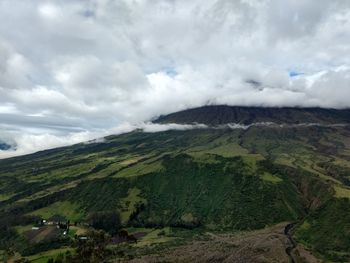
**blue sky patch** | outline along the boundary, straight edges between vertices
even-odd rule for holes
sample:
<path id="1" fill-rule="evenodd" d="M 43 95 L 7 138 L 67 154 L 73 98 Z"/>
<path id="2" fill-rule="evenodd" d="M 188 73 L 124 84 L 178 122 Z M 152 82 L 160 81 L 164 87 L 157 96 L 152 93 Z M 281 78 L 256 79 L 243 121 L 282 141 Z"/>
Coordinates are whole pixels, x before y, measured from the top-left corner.
<path id="1" fill-rule="evenodd" d="M 304 73 L 292 70 L 290 71 L 289 72 L 289 76 L 291 77 L 295 77 L 300 75 L 304 75 Z"/>

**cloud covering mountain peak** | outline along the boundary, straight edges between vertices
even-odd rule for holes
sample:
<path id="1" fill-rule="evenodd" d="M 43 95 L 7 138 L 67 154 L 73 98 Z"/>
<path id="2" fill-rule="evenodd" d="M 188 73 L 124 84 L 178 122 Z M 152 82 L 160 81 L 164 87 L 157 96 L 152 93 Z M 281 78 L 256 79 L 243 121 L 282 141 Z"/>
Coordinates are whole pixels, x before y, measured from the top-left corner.
<path id="1" fill-rule="evenodd" d="M 46 134 L 53 136 L 65 136 L 70 144 L 68 134 L 108 132 L 123 122 L 137 122 L 147 120 L 155 116 L 209 103 L 214 104 L 269 106 L 313 106 L 339 108 L 350 108 L 350 44 L 350 2 L 341 0 L 299 1 L 257 0 L 161 1 L 137 0 L 133 1 L 89 0 L 30 1 L 2 0 L 0 6 L 0 138 L 4 136 L 16 137 L 28 134 L 35 136 Z M 289 72 L 303 72 L 294 75 Z"/>

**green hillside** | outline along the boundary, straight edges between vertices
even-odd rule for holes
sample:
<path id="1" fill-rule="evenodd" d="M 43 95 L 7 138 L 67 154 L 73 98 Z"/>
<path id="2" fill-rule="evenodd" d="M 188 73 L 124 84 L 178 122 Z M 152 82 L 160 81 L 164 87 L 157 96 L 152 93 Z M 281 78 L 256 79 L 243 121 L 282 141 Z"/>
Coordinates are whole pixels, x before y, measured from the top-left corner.
<path id="1" fill-rule="evenodd" d="M 121 245 L 110 246 L 111 254 L 109 258 L 126 258 L 128 254 L 140 257 L 164 250 L 166 247 L 184 245 L 189 240 L 204 238 L 208 232 L 221 234 L 264 229 L 282 223 L 286 225 L 290 222 L 296 223 L 291 232 L 298 243 L 295 254 L 301 253 L 302 249 L 310 251 L 318 258 L 331 261 L 350 261 L 350 126 L 306 127 L 251 127 L 247 129 L 199 129 L 150 133 L 137 131 L 117 136 L 110 136 L 100 143 L 84 143 L 0 161 L 0 250 L 17 252 L 32 259 L 39 253 L 74 246 L 74 234 L 87 232 L 90 215 L 96 212 L 114 211 L 120 214 L 121 226 L 131 232 L 144 233 L 138 244 L 125 247 Z M 69 221 L 73 224 L 68 235 L 53 231 L 50 226 L 37 230 L 30 229 L 41 220 L 39 219 Z"/>

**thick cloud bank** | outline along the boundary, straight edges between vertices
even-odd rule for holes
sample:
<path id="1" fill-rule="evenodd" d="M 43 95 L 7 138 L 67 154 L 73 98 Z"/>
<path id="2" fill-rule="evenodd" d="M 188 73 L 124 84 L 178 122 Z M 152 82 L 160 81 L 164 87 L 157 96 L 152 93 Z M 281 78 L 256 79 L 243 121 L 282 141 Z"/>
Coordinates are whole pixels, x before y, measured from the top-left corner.
<path id="1" fill-rule="evenodd" d="M 101 134 L 113 132 L 113 128 L 125 122 L 134 123 L 148 120 L 155 116 L 209 103 L 216 104 L 274 106 L 314 106 L 338 108 L 350 107 L 350 1 L 338 0 L 285 0 L 210 0 L 206 1 L 166 0 L 136 0 L 132 1 L 96 0 L 34 0 L 30 1 L 14 0 L 0 0 L 0 140 L 15 141 L 19 149 L 28 149 L 17 154 L 90 139 Z"/>
<path id="2" fill-rule="evenodd" d="M 31 153 L 42 150 L 64 146 L 68 144 L 73 144 L 82 142 L 87 143 L 94 143 L 105 142 L 103 137 L 111 134 L 118 135 L 136 130 L 140 130 L 151 133 L 156 132 L 160 132 L 170 130 L 180 130 L 201 129 L 208 128 L 208 126 L 201 124 L 156 124 L 149 122 L 144 122 L 136 124 L 132 124 L 125 122 L 111 129 L 92 132 L 87 131 L 83 132 L 71 132 L 67 134 L 63 134 L 59 135 L 50 133 L 34 134 L 29 134 L 21 132 L 14 132 L 11 139 L 8 139 L 13 143 L 5 144 L 0 141 L 0 159 Z"/>

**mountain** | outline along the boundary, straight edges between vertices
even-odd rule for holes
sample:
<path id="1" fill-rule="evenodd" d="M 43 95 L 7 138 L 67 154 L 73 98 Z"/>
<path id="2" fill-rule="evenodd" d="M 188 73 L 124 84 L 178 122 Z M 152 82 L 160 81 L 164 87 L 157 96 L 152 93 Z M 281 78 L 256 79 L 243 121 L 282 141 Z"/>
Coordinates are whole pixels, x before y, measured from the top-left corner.
<path id="1" fill-rule="evenodd" d="M 114 241 L 108 245 L 108 253 L 104 254 L 110 260 L 145 262 L 224 262 L 318 262 L 322 260 L 334 262 L 345 262 L 350 260 L 350 124 L 348 110 L 285 108 L 260 108 L 217 106 L 206 106 L 160 117 L 155 123 L 203 123 L 209 126 L 184 130 L 172 130 L 149 133 L 138 130 L 117 136 L 109 136 L 102 140 L 44 151 L 25 156 L 0 160 L 0 248 L 5 252 L 10 249 L 31 260 L 46 260 L 70 249 L 75 235 L 92 237 L 86 232 L 89 226 L 106 226 L 110 213 L 119 213 L 121 222 L 117 224 L 131 235 L 130 240 L 137 239 L 137 243 L 119 243 L 122 238 L 110 231 Z M 71 225 L 67 235 L 51 225 L 39 224 L 37 229 L 31 229 L 42 219 L 54 222 L 70 220 Z M 229 123 L 239 123 L 248 125 L 244 129 L 239 126 L 217 126 Z M 281 125 L 249 125 L 248 124 L 271 122 Z M 95 225 L 91 218 L 104 217 Z"/>
<path id="2" fill-rule="evenodd" d="M 182 111 L 160 117 L 154 122 L 161 123 L 172 123 L 187 124 L 198 123 L 210 125 L 218 125 L 232 123 L 249 124 L 263 122 L 273 122 L 279 124 L 320 123 L 323 124 L 346 123 L 350 123 L 350 109 L 340 110 L 334 109 L 312 108 L 292 108 L 288 107 L 276 108 L 244 107 L 221 105 L 215 106 L 206 106 Z"/>
<path id="3" fill-rule="evenodd" d="M 4 142 L 0 141 L 0 150 L 6 151 L 7 150 L 11 149 L 12 147 L 12 146 Z"/>

